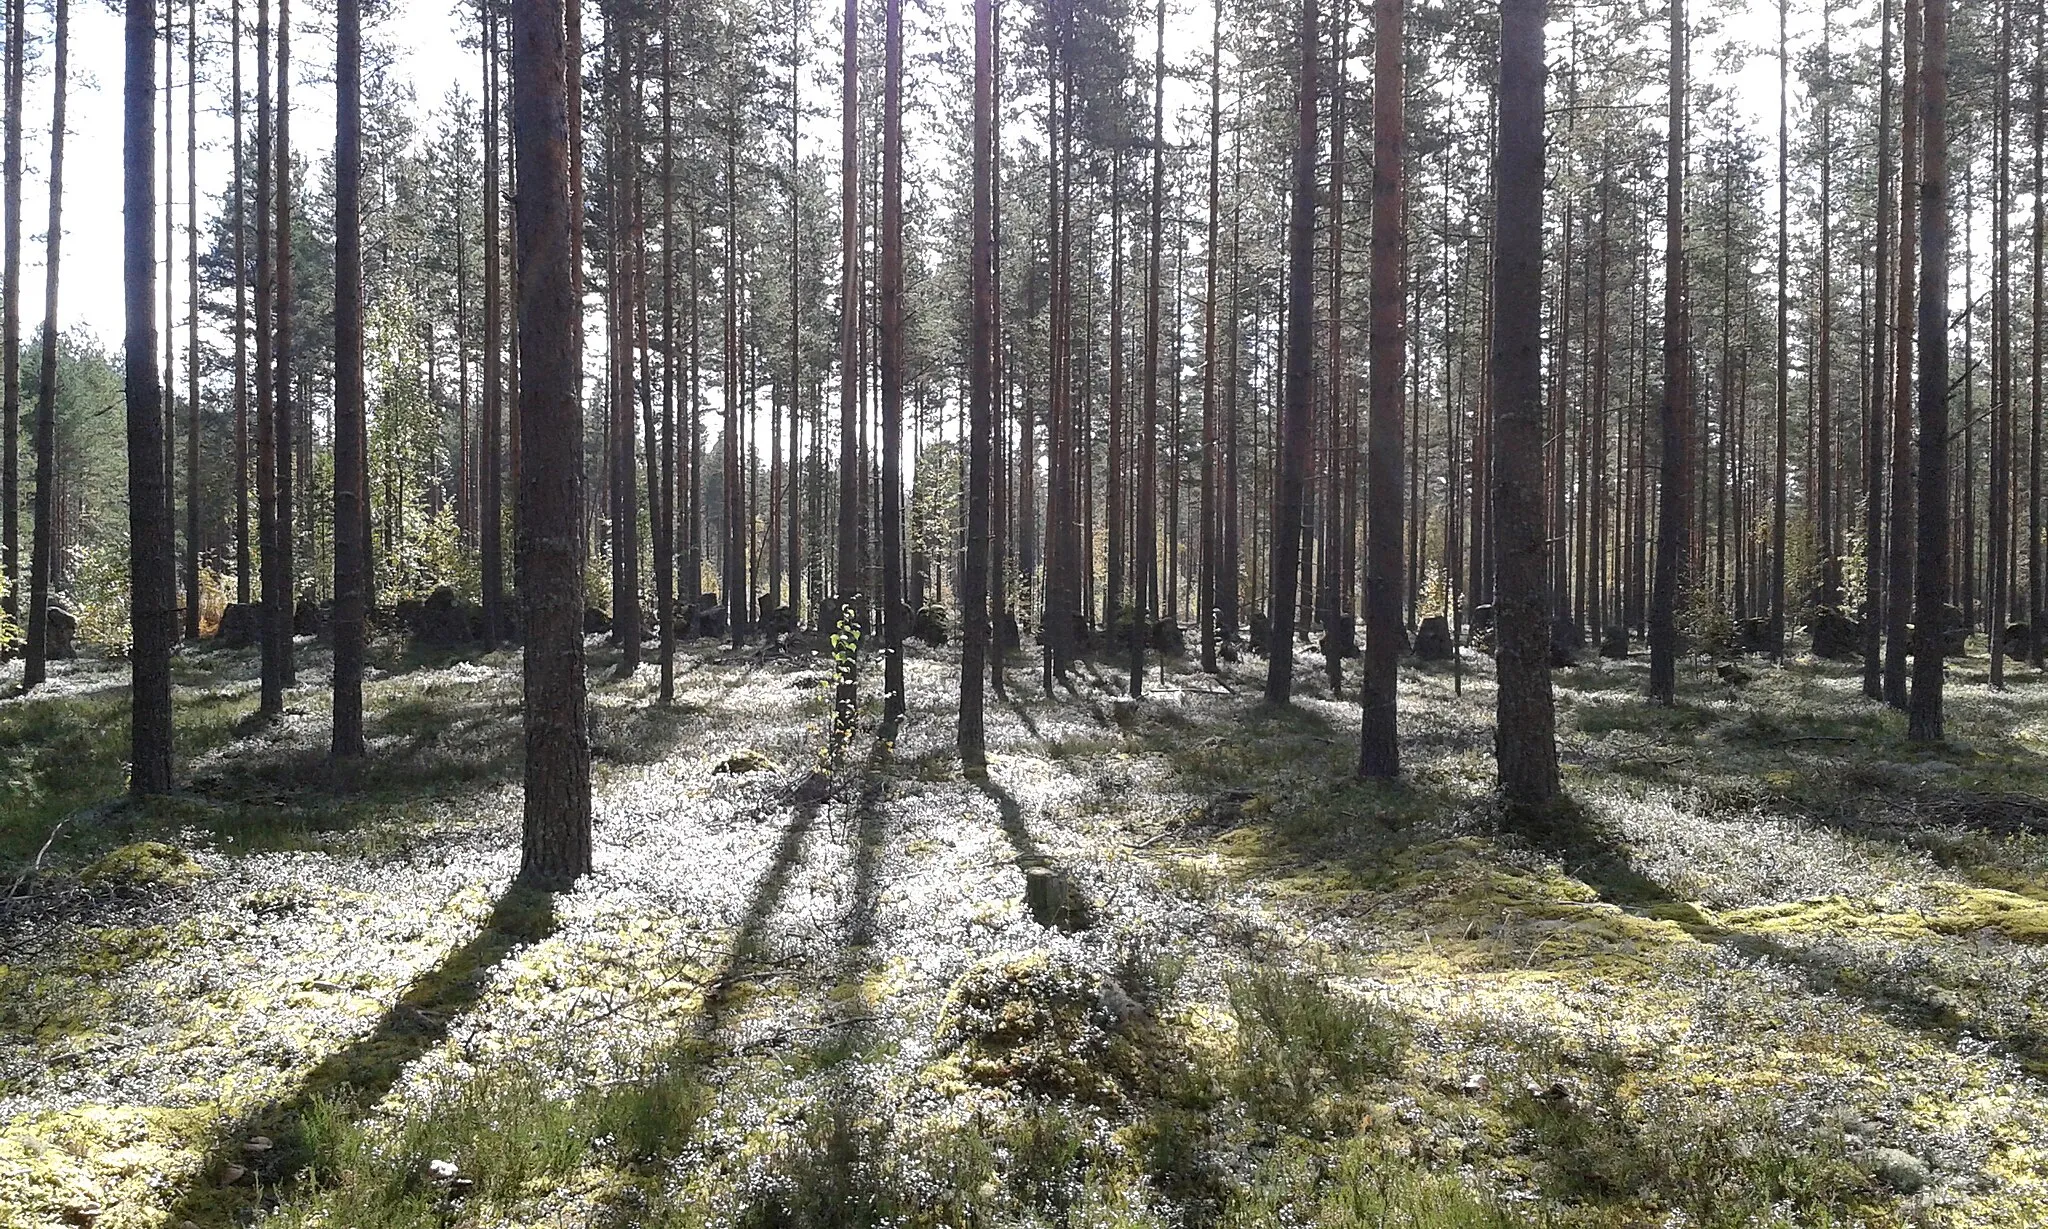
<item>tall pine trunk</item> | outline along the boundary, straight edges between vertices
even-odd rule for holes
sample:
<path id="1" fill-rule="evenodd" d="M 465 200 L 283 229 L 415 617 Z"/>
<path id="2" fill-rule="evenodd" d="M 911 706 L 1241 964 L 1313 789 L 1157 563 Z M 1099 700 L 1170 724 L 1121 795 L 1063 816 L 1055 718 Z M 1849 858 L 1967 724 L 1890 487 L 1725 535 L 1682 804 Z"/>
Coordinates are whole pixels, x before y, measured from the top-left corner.
<path id="1" fill-rule="evenodd" d="M 1218 671 L 1217 645 L 1218 589 L 1223 582 L 1217 573 L 1221 564 L 1219 482 L 1221 465 L 1217 395 L 1217 326 L 1220 261 L 1220 138 L 1221 134 L 1220 73 L 1222 5 L 1214 5 L 1210 57 L 1209 139 L 1207 174 L 1206 258 L 1203 335 L 1202 448 L 1200 563 L 1197 607 L 1201 669 L 1212 674 Z"/>
<path id="2" fill-rule="evenodd" d="M 1919 380 L 1917 390 L 1919 468 L 1917 486 L 1919 512 L 1914 584 L 1914 657 L 1908 726 L 1913 741 L 1939 741 L 1943 735 L 1944 606 L 1948 589 L 1948 331 L 1947 302 L 1949 223 L 1947 172 L 1948 0 L 1924 0 L 1920 109 L 1924 147 L 1919 176 L 1921 254 L 1918 317 Z"/>
<path id="3" fill-rule="evenodd" d="M 294 535 L 293 509 L 294 467 L 293 326 L 290 111 L 289 0 L 279 0 L 278 11 L 275 111 L 273 264 L 274 298 L 272 395 L 275 501 L 273 540 L 264 560 L 270 581 L 266 595 L 266 618 L 274 653 L 280 712 L 283 689 L 295 682 L 293 653 L 294 613 L 293 573 Z"/>
<path id="4" fill-rule="evenodd" d="M 858 446 L 860 365 L 859 356 L 860 287 L 858 261 L 859 221 L 858 37 L 859 10 L 856 0 L 845 0 L 842 32 L 841 237 L 841 292 L 839 306 L 839 387 L 838 492 L 834 594 L 826 608 L 832 629 L 851 631 L 860 621 L 859 517 L 860 457 Z M 834 707 L 835 733 L 842 739 L 851 733 L 858 702 L 857 641 L 838 651 Z"/>
<path id="5" fill-rule="evenodd" d="M 903 647 L 904 638 L 903 503 L 901 466 L 904 364 L 902 214 L 902 0 L 885 0 L 884 130 L 882 156 L 881 315 L 880 330 L 882 581 L 882 626 L 884 634 L 884 727 L 892 733 L 905 714 Z"/>
<path id="6" fill-rule="evenodd" d="M 500 229 L 501 181 L 500 144 L 502 127 L 501 112 L 500 51 L 497 8 L 488 0 L 480 0 L 483 11 L 484 223 L 484 335 L 482 411 L 479 450 L 479 539 L 484 650 L 493 652 L 505 627 L 503 571 L 503 459 L 504 377 L 502 332 L 505 315 L 502 268 L 503 242 Z"/>
<path id="7" fill-rule="evenodd" d="M 518 487 L 522 622 L 525 644 L 523 680 L 525 739 L 524 804 L 521 881 L 541 888 L 563 889 L 592 868 L 591 816 L 583 634 L 583 422 L 577 391 L 578 310 L 573 272 L 568 57 L 562 0 L 516 0 L 512 6 L 513 96 L 512 125 L 516 172 L 515 225 L 519 267 L 517 302 L 523 468 Z"/>
<path id="8" fill-rule="evenodd" d="M 1789 66 L 1786 31 L 1789 0 L 1780 0 L 1778 49 L 1780 88 L 1777 196 L 1775 434 L 1771 567 L 1769 596 L 1770 642 L 1772 656 L 1782 658 L 1786 643 L 1786 557 L 1787 549 L 1790 356 L 1789 347 Z M 1675 174 L 1681 153 L 1673 152 L 1670 165 Z M 1674 92 L 1673 125 L 1677 126 L 1678 104 Z M 1667 310 L 1667 354 L 1672 320 Z M 1671 368 L 1667 363 L 1666 378 L 1671 379 Z M 1675 226 L 1672 235 L 1683 234 Z M 1671 442 L 1667 427 L 1666 446 Z"/>
<path id="9" fill-rule="evenodd" d="M 1513 807 L 1524 808 L 1546 805 L 1559 791 L 1549 659 L 1548 544 L 1544 536 L 1543 411 L 1540 372 L 1544 147 L 1544 0 L 1503 0 L 1502 10 L 1491 362 L 1491 508 L 1497 553 L 1494 579 L 1497 637 L 1496 759 L 1502 796 Z"/>
<path id="10" fill-rule="evenodd" d="M 1690 575 L 1691 543 L 1693 412 L 1690 382 L 1690 338 L 1684 245 L 1684 187 L 1687 57 L 1684 0 L 1670 0 L 1669 101 L 1668 107 L 1663 355 L 1663 392 L 1660 411 L 1661 451 L 1658 521 L 1649 635 L 1651 658 L 1649 699 L 1666 706 L 1674 701 L 1678 642 L 1677 607 Z M 1782 600 L 1775 603 L 1773 625 L 1782 646 Z M 1777 590 L 1782 591 L 1782 552 L 1776 568 Z"/>
<path id="11" fill-rule="evenodd" d="M 4 69 L 0 69 L 5 88 L 4 141 L 5 172 L 0 194 L 0 231 L 4 231 L 4 244 L 0 244 L 0 421 L 0 505 L 0 570 L 4 570 L 5 612 L 19 615 L 19 494 L 20 336 L 19 323 L 22 173 L 22 130 L 26 43 L 26 0 L 9 0 Z"/>
<path id="12" fill-rule="evenodd" d="M 1264 695 L 1269 703 L 1287 703 L 1291 699 L 1293 652 L 1311 422 L 1313 323 L 1313 251 L 1314 173 L 1317 149 L 1316 108 L 1317 0 L 1302 0 L 1299 32 L 1300 68 L 1287 242 L 1289 263 L 1286 305 L 1285 374 L 1270 548 L 1269 660 Z"/>
<path id="13" fill-rule="evenodd" d="M 185 443 L 186 486 L 185 637 L 195 641 L 201 633 L 201 587 L 200 568 L 201 524 L 199 361 L 198 247 L 196 105 L 197 63 L 197 0 L 187 0 L 186 44 L 187 260 L 187 352 L 186 356 L 187 428 Z"/>
<path id="14" fill-rule="evenodd" d="M 969 284 L 970 305 L 967 530 L 962 584 L 963 649 L 956 743 L 964 769 L 968 774 L 986 774 L 983 668 L 989 653 L 989 619 L 993 388 L 998 343 L 992 232 L 996 150 L 994 146 L 994 0 L 974 0 L 974 75 L 973 150 Z M 1000 668 L 991 672 L 1000 681 Z"/>
<path id="15" fill-rule="evenodd" d="M 1152 170 L 1149 203 L 1147 294 L 1142 382 L 1142 412 L 1138 438 L 1139 485 L 1132 576 L 1137 624 L 1128 629 L 1130 661 L 1129 694 L 1134 697 L 1142 695 L 1145 647 L 1159 612 L 1157 541 L 1158 499 L 1158 437 L 1162 270 L 1162 225 L 1165 193 L 1163 123 L 1165 63 L 1165 0 L 1157 0 L 1153 103 Z M 1314 34 L 1312 25 L 1303 32 L 1313 55 Z M 1311 161 L 1314 136 L 1311 129 Z"/>
<path id="16" fill-rule="evenodd" d="M 253 553 L 251 548 L 248 395 L 248 267 L 245 246 L 246 221 L 244 133 L 242 79 L 242 29 L 240 0 L 232 0 L 230 30 L 231 55 L 232 175 L 230 218 L 234 272 L 234 349 L 233 392 L 236 525 L 236 602 L 245 605 L 251 601 Z"/>
<path id="17" fill-rule="evenodd" d="M 1891 364 L 1893 357 L 1890 299 L 1893 251 L 1892 152 L 1891 135 L 1892 95 L 1893 9 L 1891 0 L 1880 0 L 1879 100 L 1876 137 L 1876 209 L 1872 302 L 1870 402 L 1866 423 L 1864 532 L 1865 598 L 1862 614 L 1863 692 L 1870 699 L 1885 699 L 1883 633 L 1886 603 L 1886 486 L 1889 452 L 1885 439 L 1890 425 Z"/>
<path id="18" fill-rule="evenodd" d="M 176 636 L 174 539 L 169 508 L 162 395 L 156 365 L 154 195 L 155 0 L 128 0 L 125 29 L 123 238 L 125 323 L 124 386 L 128 464 L 132 699 L 130 793 L 139 798 L 168 792 L 172 782 L 172 733 L 170 656 Z"/>
<path id="19" fill-rule="evenodd" d="M 1915 500 L 1913 434 L 1913 349 L 1917 267 L 1918 149 L 1921 120 L 1921 0 L 1906 0 L 1904 18 L 1898 247 L 1896 256 L 1891 407 L 1886 579 L 1885 643 L 1882 686 L 1885 703 L 1902 711 L 1908 706 L 1907 663 L 1914 594 Z"/>
<path id="20" fill-rule="evenodd" d="M 332 755 L 337 759 L 359 758 L 365 755 L 362 700 L 368 560 L 366 434 L 363 377 L 363 300 L 360 207 L 361 173 L 361 0 L 338 0 L 337 11 L 335 184 L 334 419 L 334 636 Z"/>
<path id="21" fill-rule="evenodd" d="M 48 609 L 53 567 L 56 468 L 55 447 L 55 410 L 58 356 L 58 301 L 62 227 L 62 192 L 68 58 L 68 0 L 54 0 L 52 118 L 49 163 L 49 209 L 45 248 L 45 313 L 40 345 L 37 400 L 33 432 L 35 477 L 26 654 L 22 686 L 23 692 L 44 681 L 48 644 Z"/>
<path id="22" fill-rule="evenodd" d="M 1402 379 L 1406 358 L 1402 228 L 1406 193 L 1403 161 L 1405 156 L 1403 34 L 1403 0 L 1376 0 L 1375 32 L 1373 207 L 1371 243 L 1371 348 L 1366 569 L 1366 633 L 1361 687 L 1362 733 L 1359 773 L 1366 778 L 1393 779 L 1400 771 L 1397 712 L 1398 659 L 1402 644 L 1403 455 Z"/>

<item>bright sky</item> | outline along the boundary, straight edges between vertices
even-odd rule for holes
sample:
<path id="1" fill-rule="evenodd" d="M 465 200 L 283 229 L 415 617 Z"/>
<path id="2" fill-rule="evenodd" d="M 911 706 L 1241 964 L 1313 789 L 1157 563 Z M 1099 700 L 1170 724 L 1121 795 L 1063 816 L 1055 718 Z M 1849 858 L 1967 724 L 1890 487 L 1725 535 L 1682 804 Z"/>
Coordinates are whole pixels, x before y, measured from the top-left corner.
<path id="1" fill-rule="evenodd" d="M 66 328 L 84 325 L 110 345 L 121 335 L 121 77 L 122 15 L 103 2 L 73 0 L 69 135 L 67 139 L 64 268 L 61 313 Z M 473 7 L 439 0 L 394 0 L 393 14 L 378 30 L 399 51 L 395 75 L 411 79 L 422 114 L 457 85 L 474 94 L 477 54 L 458 45 L 457 26 L 473 23 Z M 332 19 L 304 0 L 294 8 L 293 141 L 316 165 L 332 145 Z M 49 116 L 49 59 L 46 40 L 27 85 L 25 143 L 23 309 L 25 334 L 35 328 L 42 298 L 42 235 L 47 214 L 47 151 Z M 201 223 L 226 184 L 231 163 L 229 118 L 221 103 L 229 71 L 225 55 L 217 53 L 200 68 L 199 164 Z M 1778 83 L 1775 56 L 1758 53 L 1744 58 L 1734 82 L 1744 107 L 1764 132 L 1775 126 Z M 174 319 L 184 312 L 185 77 L 182 44 L 175 76 L 176 157 Z M 1206 55 L 1210 6 L 1203 0 L 1169 0 L 1169 60 L 1188 65 Z M 1764 46 L 1776 44 L 1776 6 L 1742 6 L 1726 22 L 1730 33 Z M 911 23 L 942 21 L 959 31 L 968 27 L 967 0 L 936 0 L 929 9 L 907 6 Z M 1817 35 L 1817 16 L 1794 11 L 1791 30 L 1795 46 Z M 254 93 L 253 33 L 245 29 L 244 90 Z M 1712 51 L 1703 39 L 1695 48 L 1695 74 L 1709 73 Z M 1170 91 L 1169 108 L 1195 101 L 1195 82 Z M 30 26 L 40 37 L 48 31 L 48 11 L 35 5 Z M 811 21 L 836 23 L 831 5 L 813 3 Z M 812 119 L 807 140 L 833 136 L 837 128 Z M 1562 26 L 1552 26 L 1552 63 L 1564 44 Z M 253 2 L 244 1 L 244 18 L 253 27 Z M 160 197 L 164 180 L 161 162 L 156 175 Z M 1838 29 L 1838 44 L 1850 39 Z"/>

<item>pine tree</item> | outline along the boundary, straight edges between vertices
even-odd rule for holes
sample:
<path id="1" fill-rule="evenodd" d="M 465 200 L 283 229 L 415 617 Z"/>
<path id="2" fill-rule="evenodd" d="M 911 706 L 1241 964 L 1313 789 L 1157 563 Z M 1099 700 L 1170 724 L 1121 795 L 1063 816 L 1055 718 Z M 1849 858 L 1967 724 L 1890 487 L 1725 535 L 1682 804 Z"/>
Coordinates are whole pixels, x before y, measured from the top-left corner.
<path id="1" fill-rule="evenodd" d="M 1657 540 L 1650 624 L 1651 669 L 1648 695 L 1653 702 L 1668 705 L 1674 702 L 1678 632 L 1677 613 L 1680 594 L 1691 578 L 1691 510 L 1693 486 L 1693 420 L 1689 314 L 1686 283 L 1684 196 L 1687 52 L 1684 0 L 1670 0 L 1669 90 L 1665 216 L 1666 226 L 1663 343 L 1663 388 L 1660 417 L 1662 439 Z M 1782 631 L 1782 554 L 1775 564 L 1774 634 Z M 1783 518 L 1782 498 L 1776 516 Z"/>
<path id="2" fill-rule="evenodd" d="M 1364 672 L 1361 684 L 1362 734 L 1359 774 L 1365 777 L 1391 780 L 1400 774 L 1397 707 L 1398 659 L 1402 643 L 1402 390 L 1406 364 L 1406 315 L 1402 231 L 1406 199 L 1402 0 L 1376 0 L 1374 106 L 1370 410 L 1368 445 L 1369 493 L 1366 560 L 1366 634 Z"/>
<path id="3" fill-rule="evenodd" d="M 338 760 L 364 757 L 362 675 L 364 660 L 368 549 L 366 437 L 363 379 L 363 300 L 361 238 L 361 0 L 339 0 L 337 7 L 335 186 L 335 365 L 333 534 L 334 538 L 334 650 L 331 754 Z"/>
<path id="4" fill-rule="evenodd" d="M 1559 789 L 1549 658 L 1548 544 L 1544 534 L 1543 413 L 1539 373 L 1544 155 L 1544 0 L 1502 0 L 1493 284 L 1491 513 L 1498 544 L 1495 577 L 1497 692 L 1495 741 L 1501 793 L 1510 806 L 1528 808 L 1549 804 Z"/>
<path id="5" fill-rule="evenodd" d="M 1919 93 L 1923 147 L 1918 183 L 1921 255 L 1918 318 L 1919 381 L 1917 389 L 1918 507 L 1919 513 L 1914 583 L 1914 658 L 1907 731 L 1914 741 L 1939 741 L 1943 735 L 1943 691 L 1945 612 L 1949 577 L 1948 540 L 1948 261 L 1949 219 L 1947 174 L 1948 0 L 1924 0 L 1923 43 Z"/>
<path id="6" fill-rule="evenodd" d="M 24 692 L 40 684 L 46 677 L 50 592 L 54 559 L 54 532 L 56 472 L 55 431 L 59 324 L 58 313 L 59 275 L 62 240 L 62 209 L 68 61 L 68 0 L 53 0 L 52 118 L 49 163 L 49 209 L 45 243 L 45 313 L 41 337 L 36 410 L 33 431 L 35 481 L 26 654 L 22 684 Z"/>
<path id="7" fill-rule="evenodd" d="M 1312 378 L 1314 168 L 1317 148 L 1316 107 L 1317 18 L 1315 0 L 1303 0 L 1299 27 L 1300 63 L 1288 233 L 1288 267 L 1284 398 L 1270 551 L 1269 656 L 1264 698 L 1270 703 L 1287 703 L 1291 697 L 1293 654 L 1301 549 L 1305 519 L 1305 487 L 1311 441 L 1310 405 Z"/>
<path id="8" fill-rule="evenodd" d="M 513 58 L 512 119 L 516 188 L 514 212 L 519 274 L 516 293 L 520 366 L 519 428 L 524 465 L 519 484 L 520 596 L 524 639 L 525 791 L 520 881 L 546 889 L 563 889 L 591 870 L 590 751 L 585 717 L 586 683 L 583 646 L 582 413 L 576 394 L 578 313 L 573 276 L 569 55 L 562 0 L 516 0 L 511 12 Z"/>
<path id="9" fill-rule="evenodd" d="M 974 78 L 972 180 L 969 225 L 969 263 L 970 328 L 968 344 L 969 418 L 966 544 L 962 578 L 963 648 L 956 744 L 965 771 L 971 775 L 986 773 L 982 664 L 989 653 L 989 592 L 991 585 L 992 402 L 997 339 L 997 307 L 994 283 L 992 188 L 996 177 L 994 134 L 994 0 L 974 0 Z M 1000 687 L 1000 665 L 992 671 Z M 997 553 L 992 566 L 1001 568 L 1001 556 Z"/>
<path id="10" fill-rule="evenodd" d="M 902 167 L 902 107 L 903 43 L 901 0 L 885 0 L 885 59 L 882 194 L 880 363 L 881 409 L 882 623 L 884 634 L 884 729 L 892 734 L 905 714 L 903 647 L 904 637 L 903 515 L 901 462 L 904 370 Z"/>
<path id="11" fill-rule="evenodd" d="M 173 535 L 169 508 L 162 393 L 155 364 L 156 348 L 154 231 L 156 204 L 152 170 L 156 145 L 153 110 L 156 87 L 154 48 L 157 14 L 155 0 L 128 0 L 125 25 L 124 138 L 124 193 L 125 393 L 127 431 L 132 651 L 132 690 L 130 792 L 138 798 L 169 792 L 172 782 L 172 739 L 170 655 L 177 634 Z"/>

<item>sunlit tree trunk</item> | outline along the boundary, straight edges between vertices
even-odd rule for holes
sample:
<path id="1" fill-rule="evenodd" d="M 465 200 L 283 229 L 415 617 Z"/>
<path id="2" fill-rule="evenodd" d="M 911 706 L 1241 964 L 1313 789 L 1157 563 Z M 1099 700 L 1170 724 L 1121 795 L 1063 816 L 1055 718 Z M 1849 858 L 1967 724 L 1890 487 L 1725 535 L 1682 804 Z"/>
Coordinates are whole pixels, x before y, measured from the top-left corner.
<path id="1" fill-rule="evenodd" d="M 337 759 L 361 758 L 365 753 L 362 692 L 368 560 L 366 430 L 363 379 L 363 300 L 361 234 L 361 0 L 338 0 L 337 12 L 335 184 L 334 423 L 334 650 L 331 754 Z"/>
<path id="2" fill-rule="evenodd" d="M 1879 103 L 1876 130 L 1876 188 L 1872 301 L 1870 403 L 1867 416 L 1864 461 L 1864 531 L 1865 599 L 1862 613 L 1863 693 L 1872 700 L 1885 698 L 1883 626 L 1887 606 L 1886 491 L 1889 452 L 1885 438 L 1890 425 L 1891 366 L 1893 353 L 1890 302 L 1894 213 L 1892 198 L 1892 95 L 1893 10 L 1891 0 L 1880 0 Z"/>
<path id="3" fill-rule="evenodd" d="M 266 619 L 276 655 L 276 676 L 281 712 L 282 689 L 294 683 L 293 640 L 294 608 L 293 575 L 294 532 L 293 511 L 294 464 L 293 323 L 290 119 L 289 0 L 279 0 L 278 11 L 275 116 L 274 224 L 273 228 L 274 338 L 272 349 L 272 436 L 276 504 L 273 540 L 264 558 L 270 581 L 266 594 Z"/>
<path id="4" fill-rule="evenodd" d="M 1219 480 L 1222 463 L 1217 402 L 1217 326 L 1220 261 L 1220 143 L 1221 131 L 1220 76 L 1222 4 L 1213 6 L 1210 76 L 1203 344 L 1201 519 L 1198 612 L 1201 668 L 1213 674 L 1218 670 L 1217 643 L 1218 590 L 1222 583 L 1236 583 L 1217 576 L 1221 564 Z"/>
<path id="5" fill-rule="evenodd" d="M 1293 650 L 1307 469 L 1311 444 L 1311 415 L 1313 324 L 1313 255 L 1314 171 L 1317 149 L 1316 110 L 1317 23 L 1316 0 L 1302 0 L 1299 31 L 1300 63 L 1288 233 L 1288 269 L 1284 396 L 1271 539 L 1271 586 L 1269 656 L 1264 696 L 1269 703 L 1287 703 L 1291 697 Z"/>
<path id="6" fill-rule="evenodd" d="M 1650 700 L 1667 705 L 1674 701 L 1678 632 L 1678 600 L 1690 576 L 1693 420 L 1689 324 L 1684 243 L 1684 187 L 1687 57 L 1684 0 L 1670 0 L 1670 28 L 1663 351 L 1663 391 L 1660 420 L 1662 442 L 1657 540 L 1650 619 Z M 1782 589 L 1782 552 L 1774 565 L 1778 591 Z M 1782 642 L 1782 603 L 1773 624 Z M 1776 516 L 1782 526 L 1782 499 Z M 1781 456 L 1784 447 L 1782 430 L 1779 445 Z"/>
<path id="7" fill-rule="evenodd" d="M 176 634 L 174 545 L 169 505 L 161 389 L 156 368 L 154 197 L 155 0 L 128 0 L 125 28 L 123 237 L 126 340 L 124 376 L 128 469 L 132 698 L 130 792 L 138 798 L 169 792 L 172 781 L 172 732 L 170 656 Z"/>
<path id="8" fill-rule="evenodd" d="M 1904 15 L 1903 68 L 1904 74 L 1899 175 L 1899 220 L 1896 277 L 1894 352 L 1891 404 L 1886 583 L 1887 601 L 1882 689 L 1886 704 L 1903 711 L 1908 706 L 1907 663 L 1915 588 L 1914 565 L 1915 526 L 1913 352 L 1916 295 L 1919 193 L 1914 188 L 1919 170 L 1919 137 L 1921 125 L 1922 0 L 1906 0 Z"/>
<path id="9" fill-rule="evenodd" d="M 1501 792 L 1509 805 L 1526 808 L 1549 803 L 1559 789 L 1549 658 L 1548 544 L 1544 538 L 1543 411 L 1540 375 L 1545 70 L 1543 0 L 1502 0 L 1499 132 L 1494 246 L 1492 356 L 1492 512 L 1498 547 L 1495 582 L 1497 645 L 1496 755 Z"/>
<path id="10" fill-rule="evenodd" d="M 45 312 L 41 337 L 36 410 L 33 431 L 35 478 L 26 654 L 22 684 L 24 692 L 44 681 L 48 644 L 48 616 L 53 567 L 56 502 L 55 410 L 59 333 L 58 302 L 62 228 L 63 169 L 68 61 L 68 0 L 53 0 L 52 120 L 49 159 L 49 208 L 45 247 Z"/>
<path id="11" fill-rule="evenodd" d="M 885 0 L 885 58 L 882 193 L 880 363 L 881 424 L 882 624 L 884 635 L 884 725 L 892 733 L 905 713 L 903 650 L 904 634 L 903 505 L 901 463 L 904 365 L 902 170 L 902 0 Z"/>
<path id="12" fill-rule="evenodd" d="M 242 73 L 241 0 L 232 0 L 230 29 L 231 61 L 232 169 L 230 219 L 234 268 L 234 348 L 233 393 L 236 512 L 236 602 L 245 605 L 251 601 L 253 553 L 251 549 L 248 413 L 248 267 L 245 246 L 246 213 Z"/>
<path id="13" fill-rule="evenodd" d="M 4 231 L 4 244 L 0 244 L 0 506 L 0 570 L 4 570 L 4 610 L 10 615 L 20 614 L 19 511 L 20 328 L 19 324 L 22 170 L 22 133 L 26 43 L 26 0 L 8 0 L 4 67 L 0 67 L 0 79 L 4 79 L 4 181 L 0 181 L 0 231 Z"/>
<path id="14" fill-rule="evenodd" d="M 1398 659 L 1402 644 L 1402 381 L 1406 360 L 1402 227 L 1406 201 L 1403 36 L 1403 0 L 1376 0 L 1374 106 L 1373 210 L 1371 248 L 1371 358 L 1368 439 L 1369 490 L 1366 559 L 1366 631 L 1361 689 L 1362 733 L 1359 773 L 1366 778 L 1393 779 L 1400 771 L 1397 712 Z"/>
<path id="15" fill-rule="evenodd" d="M 842 32 L 841 249 L 841 291 L 839 307 L 839 394 L 838 495 L 834 591 L 828 625 L 848 624 L 859 619 L 859 527 L 860 455 L 858 450 L 859 416 L 859 282 L 858 259 L 859 217 L 858 41 L 859 8 L 855 0 L 845 0 Z M 835 726 L 842 739 L 851 729 L 858 701 L 857 656 L 849 651 L 838 669 L 835 691 Z"/>
<path id="16" fill-rule="evenodd" d="M 1908 728 L 1914 741 L 1938 741 L 1943 735 L 1943 611 L 1948 589 L 1948 372 L 1947 297 L 1949 224 L 1947 174 L 1948 0 L 1924 0 L 1923 62 L 1920 77 L 1920 105 L 1924 147 L 1919 174 L 1921 253 L 1918 317 L 1919 381 L 1917 391 L 1919 466 L 1917 489 L 1919 512 L 1914 589 L 1914 659 Z"/>
<path id="17" fill-rule="evenodd" d="M 484 335 L 482 411 L 479 470 L 481 597 L 484 649 L 494 651 L 505 625 L 502 542 L 504 513 L 502 444 L 504 375 L 502 330 L 505 314 L 502 271 L 503 241 L 500 228 L 501 178 L 500 156 L 501 124 L 500 52 L 497 8 L 487 0 L 482 0 L 483 44 L 484 187 L 483 192 L 484 251 Z"/>
<path id="18" fill-rule="evenodd" d="M 591 818 L 583 636 L 582 415 L 576 393 L 578 316 L 573 270 L 568 59 L 561 0 L 515 0 L 512 5 L 513 99 L 512 130 L 516 164 L 515 226 L 520 274 L 516 293 L 521 364 L 519 425 L 525 462 L 518 486 L 524 657 L 525 788 L 521 880 L 543 888 L 564 888 L 591 869 Z"/>

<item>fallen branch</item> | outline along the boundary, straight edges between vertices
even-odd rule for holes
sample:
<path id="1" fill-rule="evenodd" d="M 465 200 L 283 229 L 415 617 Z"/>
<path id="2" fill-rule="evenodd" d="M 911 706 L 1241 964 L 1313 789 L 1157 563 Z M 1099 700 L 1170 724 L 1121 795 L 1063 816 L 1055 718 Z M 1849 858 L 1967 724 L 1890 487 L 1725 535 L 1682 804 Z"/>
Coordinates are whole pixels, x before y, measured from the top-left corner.
<path id="1" fill-rule="evenodd" d="M 53 827 L 30 864 L 16 877 L 7 894 L 7 899 L 13 899 L 18 895 L 23 885 L 31 875 L 38 871 L 47 852 L 64 827 L 69 823 L 77 812 L 63 816 Z"/>

